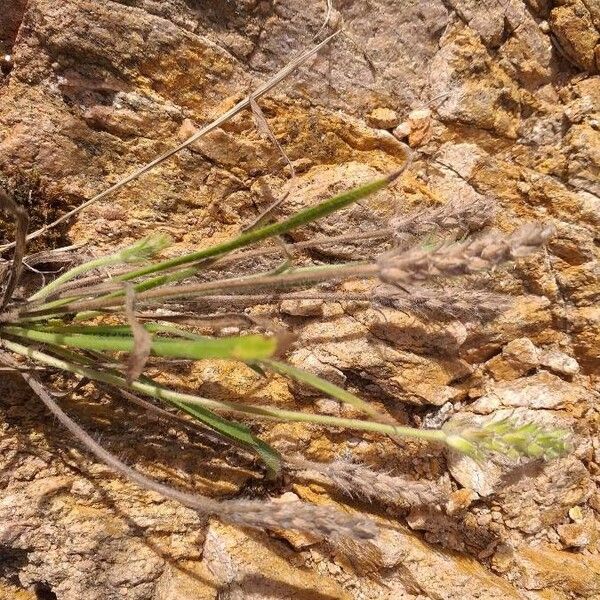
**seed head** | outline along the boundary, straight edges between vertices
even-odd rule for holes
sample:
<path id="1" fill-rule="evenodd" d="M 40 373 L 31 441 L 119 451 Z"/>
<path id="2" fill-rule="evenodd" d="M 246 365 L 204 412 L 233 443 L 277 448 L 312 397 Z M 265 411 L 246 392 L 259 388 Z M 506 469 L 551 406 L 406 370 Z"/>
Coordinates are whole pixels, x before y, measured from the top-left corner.
<path id="1" fill-rule="evenodd" d="M 283 503 L 237 500 L 231 500 L 222 503 L 219 509 L 219 517 L 236 524 L 258 528 L 275 529 L 289 529 L 312 534 L 325 539 L 334 539 L 349 538 L 365 540 L 375 538 L 377 531 L 375 524 L 367 518 L 347 514 L 338 509 L 326 506 L 318 506 L 302 502 L 287 502 Z"/>
<path id="2" fill-rule="evenodd" d="M 298 459 L 289 460 L 291 466 L 304 472 L 312 479 L 323 480 L 333 485 L 347 496 L 371 502 L 379 502 L 389 505 L 406 507 L 445 503 L 450 492 L 448 480 L 442 480 L 438 482 L 426 480 L 414 480 L 401 476 L 393 476 L 371 469 L 366 465 L 343 459 L 339 459 L 329 463 L 321 463 Z"/>
<path id="3" fill-rule="evenodd" d="M 481 289 L 470 289 L 460 288 L 456 286 L 439 288 L 435 287 L 425 287 L 421 285 L 411 286 L 407 292 L 400 293 L 399 288 L 390 285 L 378 287 L 374 295 L 374 299 L 382 304 L 390 306 L 403 311 L 408 310 L 439 319 L 444 318 L 459 319 L 464 322 L 471 322 L 475 321 L 484 322 L 494 319 L 510 307 L 512 299 L 508 296 Z"/>
<path id="4" fill-rule="evenodd" d="M 569 432 L 562 429 L 546 429 L 532 422 L 521 424 L 510 418 L 491 422 L 480 428 L 470 427 L 461 429 L 451 426 L 447 426 L 443 429 L 447 434 L 447 444 L 462 453 L 475 458 L 482 458 L 490 454 L 500 454 L 512 459 L 523 457 L 552 459 L 565 454 L 569 448 L 568 440 Z"/>
<path id="5" fill-rule="evenodd" d="M 471 202 L 465 202 L 461 197 L 450 201 L 444 205 L 423 211 L 416 211 L 405 216 L 396 217 L 390 221 L 390 225 L 393 230 L 396 241 L 404 242 L 407 236 L 421 236 L 432 232 L 437 229 L 450 230 L 457 230 L 467 233 L 471 233 L 482 229 L 491 222 L 496 211 L 494 203 L 488 198 L 481 198 Z"/>
<path id="6" fill-rule="evenodd" d="M 527 223 L 507 237 L 497 231 L 493 231 L 479 238 L 455 244 L 444 243 L 431 251 L 417 248 L 402 252 L 386 253 L 378 259 L 379 277 L 385 282 L 405 285 L 439 276 L 455 276 L 469 274 L 494 267 L 504 262 L 531 254 L 548 240 L 554 231 L 550 225 L 535 223 Z"/>

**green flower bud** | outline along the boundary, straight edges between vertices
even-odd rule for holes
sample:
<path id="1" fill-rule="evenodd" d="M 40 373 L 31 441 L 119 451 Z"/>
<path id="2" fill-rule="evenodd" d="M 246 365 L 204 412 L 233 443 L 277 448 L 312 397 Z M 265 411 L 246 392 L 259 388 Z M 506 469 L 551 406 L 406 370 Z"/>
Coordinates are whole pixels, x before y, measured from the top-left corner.
<path id="1" fill-rule="evenodd" d="M 453 434 L 447 436 L 446 441 L 447 445 L 460 452 L 463 454 L 470 456 L 474 458 L 479 456 L 480 452 L 478 451 L 477 447 L 474 443 L 463 437 L 459 435 L 451 435 Z"/>

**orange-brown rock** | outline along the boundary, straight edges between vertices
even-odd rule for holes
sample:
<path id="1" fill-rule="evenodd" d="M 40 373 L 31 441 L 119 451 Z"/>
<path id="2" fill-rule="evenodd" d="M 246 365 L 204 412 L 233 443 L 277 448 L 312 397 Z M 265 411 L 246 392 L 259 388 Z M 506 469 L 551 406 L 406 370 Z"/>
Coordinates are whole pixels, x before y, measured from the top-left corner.
<path id="1" fill-rule="evenodd" d="M 296 532 L 252 532 L 225 525 L 130 485 L 87 457 L 12 376 L 0 374 L 0 598 L 176 600 L 299 599 L 399 600 L 525 598 L 551 600 L 599 597 L 598 535 L 600 456 L 599 196 L 600 14 L 597 0 L 415 0 L 400 6 L 396 0 L 335 2 L 330 25 L 343 23 L 345 32 L 257 103 L 294 167 L 296 176 L 247 110 L 112 197 L 87 209 L 49 238 L 55 244 L 84 243 L 93 256 L 160 230 L 174 238 L 171 254 L 208 246 L 241 232 L 275 199 L 290 194 L 272 215 L 278 219 L 405 164 L 406 140 L 414 150 L 413 163 L 400 182 L 349 209 L 293 233 L 286 242 L 324 235 L 387 230 L 391 218 L 457 200 L 471 202 L 487 198 L 496 210 L 492 225 L 507 233 L 526 220 L 551 221 L 556 233 L 544 251 L 459 285 L 466 295 L 479 284 L 511 298 L 508 310 L 481 323 L 471 314 L 461 319 L 363 301 L 376 282 L 328 283 L 318 291 L 346 295 L 348 300 L 297 300 L 251 308 L 298 335 L 286 359 L 357 393 L 403 424 L 439 427 L 450 419 L 520 418 L 571 430 L 571 453 L 548 463 L 468 462 L 427 443 L 298 423 L 248 423 L 283 453 L 325 462 L 348 455 L 376 469 L 425 481 L 452 474 L 452 493 L 444 508 L 416 507 L 403 513 L 347 497 L 342 505 L 343 491 L 285 480 L 280 487 L 265 487 L 254 462 L 115 400 L 98 402 L 87 387 L 63 405 L 122 459 L 159 479 L 213 496 L 281 497 L 292 489 L 305 500 L 373 514 L 383 531 L 372 547 L 338 548 L 308 540 Z M 229 109 L 306 47 L 322 25 L 328 4 L 320 0 L 297 1 L 85 0 L 15 0 L 0 7 L 0 185 L 32 191 L 32 217 L 41 224 L 99 192 Z M 276 376 L 264 377 L 236 363 L 208 362 L 164 380 L 212 397 L 357 418 L 359 412 Z M 389 237 L 319 246 L 293 256 L 298 266 L 365 259 L 390 248 Z M 446 302 L 453 296 L 436 281 Z"/>

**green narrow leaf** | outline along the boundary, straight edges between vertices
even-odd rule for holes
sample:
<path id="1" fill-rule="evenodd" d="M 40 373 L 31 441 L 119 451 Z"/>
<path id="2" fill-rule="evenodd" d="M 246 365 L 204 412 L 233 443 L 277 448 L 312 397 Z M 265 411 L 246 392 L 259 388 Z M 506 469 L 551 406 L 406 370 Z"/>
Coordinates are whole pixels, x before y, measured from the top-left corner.
<path id="1" fill-rule="evenodd" d="M 293 215 L 288 219 L 249 231 L 231 240 L 207 248 L 202 250 L 147 266 L 117 277 L 116 280 L 130 280 L 138 277 L 211 258 L 213 258 L 272 237 L 279 236 L 299 227 L 317 220 L 344 208 L 355 202 L 384 188 L 400 174 L 402 170 L 385 177 L 381 178 L 356 188 L 344 192 L 316 205 L 305 209 Z"/>
<path id="2" fill-rule="evenodd" d="M 36 325 L 28 328 L 51 333 L 74 334 L 98 335 L 131 336 L 132 333 L 130 325 L 65 325 L 62 321 L 57 325 Z M 204 340 L 209 338 L 172 325 L 165 325 L 158 323 L 148 322 L 143 324 L 144 328 L 150 333 L 166 333 L 176 337 L 194 340 Z"/>
<path id="3" fill-rule="evenodd" d="M 275 352 L 278 340 L 258 335 L 246 335 L 221 338 L 189 339 L 173 339 L 153 338 L 151 350 L 152 355 L 161 357 L 198 360 L 203 359 L 231 359 L 245 361 L 261 360 L 271 357 Z M 4 332 L 22 338 L 39 342 L 87 350 L 121 352 L 132 352 L 135 345 L 133 336 L 115 335 L 93 335 L 49 332 L 19 327 L 8 326 L 3 328 Z"/>
<path id="4" fill-rule="evenodd" d="M 370 182 L 364 185 L 344 192 L 316 205 L 302 210 L 285 220 L 248 231 L 233 239 L 198 251 L 150 265 L 115 277 L 115 281 L 129 281 L 144 276 L 162 272 L 178 267 L 222 256 L 230 252 L 261 241 L 284 234 L 299 227 L 315 221 L 344 208 L 384 188 L 397 178 L 405 170 L 403 168 L 387 176 Z M 135 284 L 135 291 L 139 293 L 188 278 L 196 273 L 200 267 L 192 267 L 150 278 Z M 116 291 L 101 297 L 105 299 L 123 296 L 123 291 Z M 51 304 L 37 307 L 37 311 L 55 307 Z M 96 316 L 93 312 L 80 315 L 84 319 L 91 315 Z M 66 298 L 67 303 L 74 298 Z"/>
<path id="5" fill-rule="evenodd" d="M 191 415 L 212 429 L 237 442 L 255 452 L 263 461 L 267 469 L 269 478 L 273 479 L 279 476 L 282 464 L 281 456 L 275 449 L 265 442 L 253 435 L 249 428 L 237 422 L 225 419 L 220 417 L 211 411 L 196 405 L 192 405 L 181 401 L 169 400 L 170 403 Z"/>
<path id="6" fill-rule="evenodd" d="M 373 417 L 380 418 L 383 416 L 374 408 L 370 404 L 359 397 L 336 385 L 313 374 L 284 363 L 272 360 L 263 360 L 261 363 L 277 373 L 290 377 L 296 380 L 322 392 L 342 402 L 347 403 Z"/>

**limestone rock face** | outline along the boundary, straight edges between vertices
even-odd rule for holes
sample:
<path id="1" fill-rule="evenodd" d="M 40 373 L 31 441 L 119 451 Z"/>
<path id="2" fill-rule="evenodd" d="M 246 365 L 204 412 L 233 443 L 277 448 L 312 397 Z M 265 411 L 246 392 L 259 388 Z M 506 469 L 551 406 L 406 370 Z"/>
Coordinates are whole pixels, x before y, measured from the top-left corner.
<path id="1" fill-rule="evenodd" d="M 476 463 L 419 442 L 397 442 L 381 436 L 295 424 L 257 424 L 256 431 L 283 452 L 325 462 L 347 454 L 384 471 L 433 482 L 450 472 L 453 492 L 446 506 L 417 506 L 408 511 L 342 503 L 341 496 L 319 485 L 294 485 L 294 493 L 308 501 L 374 513 L 383 533 L 370 548 L 339 548 L 286 534 L 244 531 L 204 517 L 126 483 L 86 457 L 13 376 L 0 375 L 0 598 L 176 600 L 198 599 L 387 599 L 598 598 L 600 594 L 600 308 L 600 33 L 600 5 L 597 0 L 335 0 L 328 28 L 344 26 L 344 32 L 258 103 L 297 175 L 246 111 L 106 200 L 91 206 L 60 231 L 53 243 L 86 243 L 86 252 L 98 254 L 160 230 L 171 235 L 174 254 L 227 239 L 249 225 L 276 198 L 289 194 L 274 214 L 278 218 L 405 164 L 407 142 L 414 152 L 411 168 L 395 186 L 321 222 L 293 233 L 293 240 L 388 229 L 393 218 L 459 198 L 469 202 L 488 198 L 496 209 L 493 225 L 508 232 L 525 220 L 550 220 L 557 232 L 545 251 L 484 277 L 488 288 L 513 299 L 505 313 L 480 323 L 469 314 L 438 320 L 382 301 L 374 305 L 359 300 L 369 286 L 354 281 L 335 288 L 337 300 L 289 300 L 276 307 L 260 305 L 253 310 L 293 329 L 297 336 L 287 360 L 359 394 L 404 424 L 438 427 L 450 419 L 477 422 L 510 415 L 571 430 L 571 453 L 557 462 Z M 0 9 L 0 184 L 31 190 L 33 221 L 40 224 L 93 196 L 226 111 L 313 42 L 327 11 L 326 1 L 190 0 L 15 0 Z M 266 490 L 253 463 L 191 434 L 86 390 L 64 405 L 114 452 L 149 474 L 213 496 L 290 494 L 288 482 Z M 262 403 L 352 417 L 356 412 L 277 377 L 266 381 L 251 370 L 227 363 L 209 363 L 181 377 L 179 382 L 218 399 L 252 394 Z M 296 257 L 300 265 L 362 258 L 390 248 L 390 238 L 320 245 Z"/>

